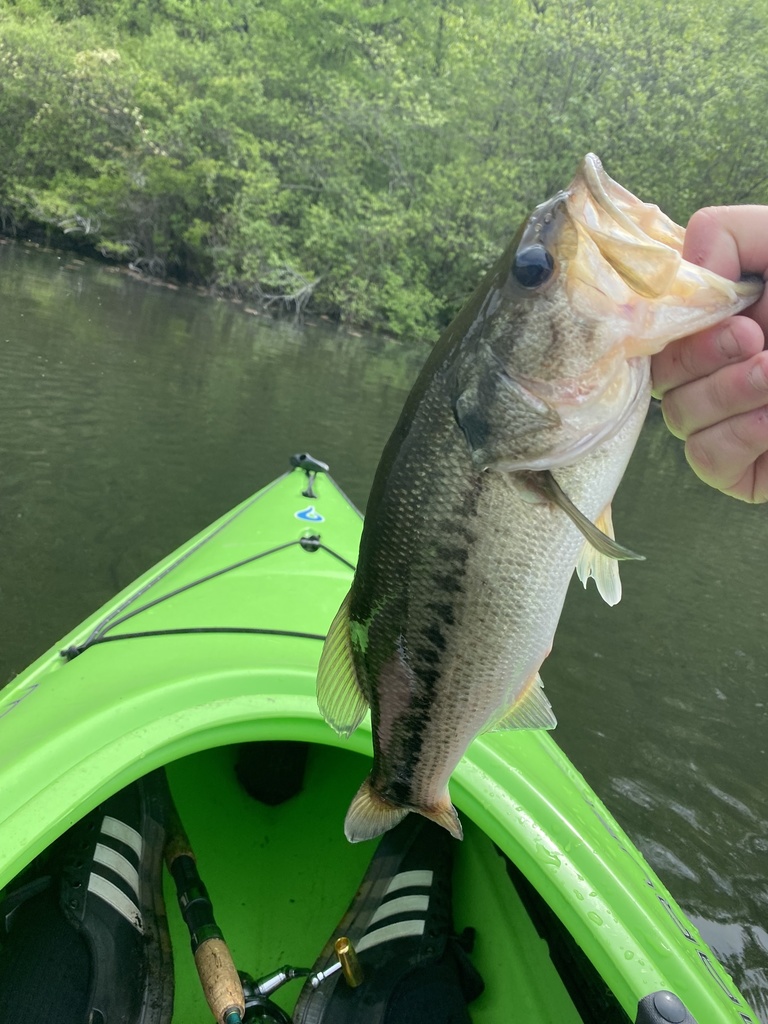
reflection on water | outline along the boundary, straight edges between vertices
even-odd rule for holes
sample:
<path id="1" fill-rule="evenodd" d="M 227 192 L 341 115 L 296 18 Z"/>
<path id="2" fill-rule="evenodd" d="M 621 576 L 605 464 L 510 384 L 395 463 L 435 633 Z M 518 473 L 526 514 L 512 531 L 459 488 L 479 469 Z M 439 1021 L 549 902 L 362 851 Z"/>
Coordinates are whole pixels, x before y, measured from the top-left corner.
<path id="1" fill-rule="evenodd" d="M 317 329 L 298 330 L 245 314 L 242 307 L 181 291 L 153 288 L 106 269 L 11 244 L 0 248 L 0 682 L 6 680 L 134 576 L 284 468 L 291 451 L 308 450 L 329 462 L 338 482 L 363 507 L 378 456 L 426 352 L 422 348 Z M 559 721 L 556 737 L 664 879 L 768 1024 L 768 686 L 768 583 L 764 569 L 768 544 L 768 508 L 742 505 L 704 488 L 687 469 L 679 443 L 666 432 L 657 409 L 652 411 L 614 509 L 618 540 L 648 557 L 645 563 L 623 563 L 624 598 L 614 610 L 574 583 L 552 653 L 542 673 Z"/>

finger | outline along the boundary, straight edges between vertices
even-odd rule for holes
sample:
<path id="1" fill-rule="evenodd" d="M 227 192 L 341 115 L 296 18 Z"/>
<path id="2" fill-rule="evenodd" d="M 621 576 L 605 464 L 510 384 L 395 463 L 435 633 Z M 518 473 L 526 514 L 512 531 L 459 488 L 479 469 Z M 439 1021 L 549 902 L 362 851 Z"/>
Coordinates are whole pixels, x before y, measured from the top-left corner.
<path id="1" fill-rule="evenodd" d="M 653 394 L 659 399 L 669 391 L 689 382 L 707 376 L 724 367 L 750 358 L 763 349 L 764 337 L 761 329 L 754 321 L 743 316 L 736 316 L 715 327 L 669 344 L 652 359 Z"/>
<path id="2" fill-rule="evenodd" d="M 768 277 L 768 206 L 733 206 L 711 207 L 696 211 L 687 225 L 683 248 L 683 256 L 687 261 L 706 268 L 732 280 L 738 280 L 742 275 L 753 274 L 764 278 Z M 768 295 L 765 291 L 762 297 L 749 311 L 749 315 L 764 327 L 768 326 Z"/>
<path id="3" fill-rule="evenodd" d="M 763 277 L 768 265 L 768 207 L 744 205 L 703 208 L 695 212 L 687 225 L 683 248 L 683 256 L 687 261 L 706 268 L 731 279 L 736 279 L 743 273 L 752 273 Z"/>
<path id="4" fill-rule="evenodd" d="M 714 373 L 667 392 L 662 402 L 662 411 L 668 427 L 675 436 L 684 438 L 729 418 L 760 408 L 768 403 L 768 352 L 761 352 L 749 360 L 721 368 Z"/>
<path id="5" fill-rule="evenodd" d="M 731 486 L 723 489 L 723 493 L 748 503 L 759 504 L 768 502 L 768 453 L 764 453 L 748 467 L 743 476 Z"/>
<path id="6" fill-rule="evenodd" d="M 765 502 L 768 497 L 768 407 L 764 407 L 726 420 L 690 436 L 685 447 L 686 456 L 695 473 L 706 483 L 734 497 L 750 502 Z"/>

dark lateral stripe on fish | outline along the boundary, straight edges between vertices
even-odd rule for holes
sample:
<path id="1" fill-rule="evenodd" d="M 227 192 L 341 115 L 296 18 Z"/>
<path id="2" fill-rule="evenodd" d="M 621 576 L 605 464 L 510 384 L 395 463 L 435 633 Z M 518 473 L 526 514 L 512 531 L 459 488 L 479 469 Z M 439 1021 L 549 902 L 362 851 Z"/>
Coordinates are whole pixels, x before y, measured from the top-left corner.
<path id="1" fill-rule="evenodd" d="M 477 539 L 477 534 L 462 522 L 453 523 L 452 532 L 467 545 L 472 545 Z M 474 497 L 474 492 L 470 492 L 470 494 L 462 504 L 460 511 L 460 515 L 466 519 L 471 518 L 476 512 L 477 503 Z"/>
<path id="2" fill-rule="evenodd" d="M 450 575 L 444 571 L 440 571 L 432 574 L 432 580 L 436 588 L 440 591 L 446 594 L 456 594 L 461 593 L 465 590 L 459 579 L 455 576 Z"/>
<path id="3" fill-rule="evenodd" d="M 407 808 L 412 802 L 412 780 L 407 780 L 395 778 L 386 787 L 379 790 L 372 778 L 373 787 L 379 794 L 384 799 L 398 807 Z M 421 748 L 421 738 L 419 737 L 417 747 L 415 748 L 417 755 Z M 407 752 L 410 757 L 410 751 L 406 745 Z"/>
<path id="4" fill-rule="evenodd" d="M 414 805 L 413 785 L 415 780 L 412 774 L 393 773 L 387 764 L 390 760 L 395 764 L 419 765 L 425 741 L 429 735 L 429 706 L 432 698 L 428 696 L 425 700 L 416 703 L 398 722 L 396 735 L 393 739 L 388 757 L 382 759 L 380 771 L 372 772 L 371 781 L 374 791 L 386 800 L 398 806 L 410 807 Z M 437 682 L 438 673 L 434 674 Z"/>
<path id="5" fill-rule="evenodd" d="M 439 669 L 430 664 L 426 664 L 422 663 L 419 667 L 419 677 L 421 682 L 423 682 L 430 692 L 428 700 L 421 701 L 423 713 L 427 711 L 432 699 L 432 692 L 435 688 L 440 676 Z M 439 655 L 434 664 L 439 663 Z"/>
<path id="6" fill-rule="evenodd" d="M 399 720 L 396 737 L 392 743 L 389 754 L 394 764 L 419 765 L 425 741 L 429 739 L 429 709 L 432 702 L 432 695 L 426 695 L 421 699 L 416 701 L 410 711 Z M 374 790 L 386 800 L 398 806 L 413 807 L 417 802 L 414 797 L 415 776 L 409 774 L 407 777 L 390 772 L 387 764 L 388 758 L 382 758 L 381 771 L 371 774 L 371 782 Z M 429 672 L 433 677 L 433 686 L 439 681 L 439 672 Z"/>
<path id="7" fill-rule="evenodd" d="M 413 696 L 411 706 L 407 712 L 399 716 L 396 735 L 391 744 L 389 752 L 394 763 L 416 765 L 420 763 L 425 745 L 429 738 L 429 715 L 441 677 L 440 663 L 447 646 L 446 636 L 434 621 L 420 636 L 420 645 L 411 649 L 412 665 L 417 673 L 422 693 Z M 381 763 L 382 772 L 371 776 L 371 781 L 374 791 L 395 806 L 412 807 L 416 804 L 415 793 L 418 783 L 414 775 L 404 778 L 388 771 L 385 763 Z M 374 696 L 372 702 L 375 730 L 378 717 L 378 702 Z M 389 776 L 388 785 L 377 785 L 376 775 L 383 781 Z"/>
<path id="8" fill-rule="evenodd" d="M 463 567 L 469 558 L 469 552 L 467 549 L 455 546 L 449 546 L 441 544 L 436 547 L 435 552 L 438 558 L 447 563 L 456 563 L 459 567 Z"/>
<path id="9" fill-rule="evenodd" d="M 455 625 L 455 620 L 454 610 L 451 605 L 444 602 L 428 602 L 426 607 L 432 611 L 447 625 Z"/>
<path id="10" fill-rule="evenodd" d="M 436 623 L 430 623 L 424 633 L 424 638 L 430 642 L 439 651 L 445 651 L 447 644 L 443 632 Z"/>

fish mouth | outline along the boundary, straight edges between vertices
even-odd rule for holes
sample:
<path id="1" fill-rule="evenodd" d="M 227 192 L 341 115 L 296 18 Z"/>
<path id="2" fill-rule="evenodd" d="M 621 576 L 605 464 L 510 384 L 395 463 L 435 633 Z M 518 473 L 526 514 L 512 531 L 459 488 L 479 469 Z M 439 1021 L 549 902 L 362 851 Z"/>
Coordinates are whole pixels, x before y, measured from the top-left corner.
<path id="1" fill-rule="evenodd" d="M 684 229 L 673 221 L 655 205 L 644 203 L 608 175 L 605 171 L 601 161 L 595 154 L 588 153 L 582 162 L 571 189 L 577 190 L 582 182 L 595 205 L 604 216 L 598 219 L 608 222 L 615 232 L 618 227 L 629 238 L 645 244 L 653 242 L 669 248 L 681 255 L 684 241 Z"/>
<path id="2" fill-rule="evenodd" d="M 634 294 L 647 298 L 658 298 L 674 288 L 682 257 L 684 230 L 654 205 L 644 203 L 608 175 L 597 155 L 590 153 L 584 159 L 567 193 L 569 210 L 582 234 L 587 236 L 598 250 L 600 256 Z"/>
<path id="3" fill-rule="evenodd" d="M 763 283 L 752 280 L 733 282 L 682 259 L 685 231 L 654 204 L 644 203 L 606 173 L 598 156 L 590 153 L 585 157 L 565 195 L 568 212 L 578 236 L 578 258 L 569 262 L 566 285 L 573 303 L 604 312 L 606 316 L 618 317 L 624 324 L 624 354 L 626 358 L 650 355 L 661 350 L 670 340 L 706 328 L 747 307 L 759 297 Z"/>

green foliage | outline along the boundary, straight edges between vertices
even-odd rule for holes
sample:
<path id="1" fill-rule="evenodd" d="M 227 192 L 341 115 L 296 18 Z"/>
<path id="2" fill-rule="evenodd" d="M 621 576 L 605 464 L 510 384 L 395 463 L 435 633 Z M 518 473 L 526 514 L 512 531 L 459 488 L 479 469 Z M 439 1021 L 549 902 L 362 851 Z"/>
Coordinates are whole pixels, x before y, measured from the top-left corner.
<path id="1" fill-rule="evenodd" d="M 198 280 L 271 307 L 314 308 L 343 320 L 402 334 L 433 336 L 458 307 L 531 207 L 568 182 L 585 151 L 599 152 L 612 175 L 683 222 L 697 206 L 715 202 L 768 201 L 766 147 L 768 0 L 713 6 L 698 0 L 653 0 L 631 6 L 616 0 L 269 0 L 18 0 L 0 0 L 0 227 L 39 225 L 146 270 Z"/>

